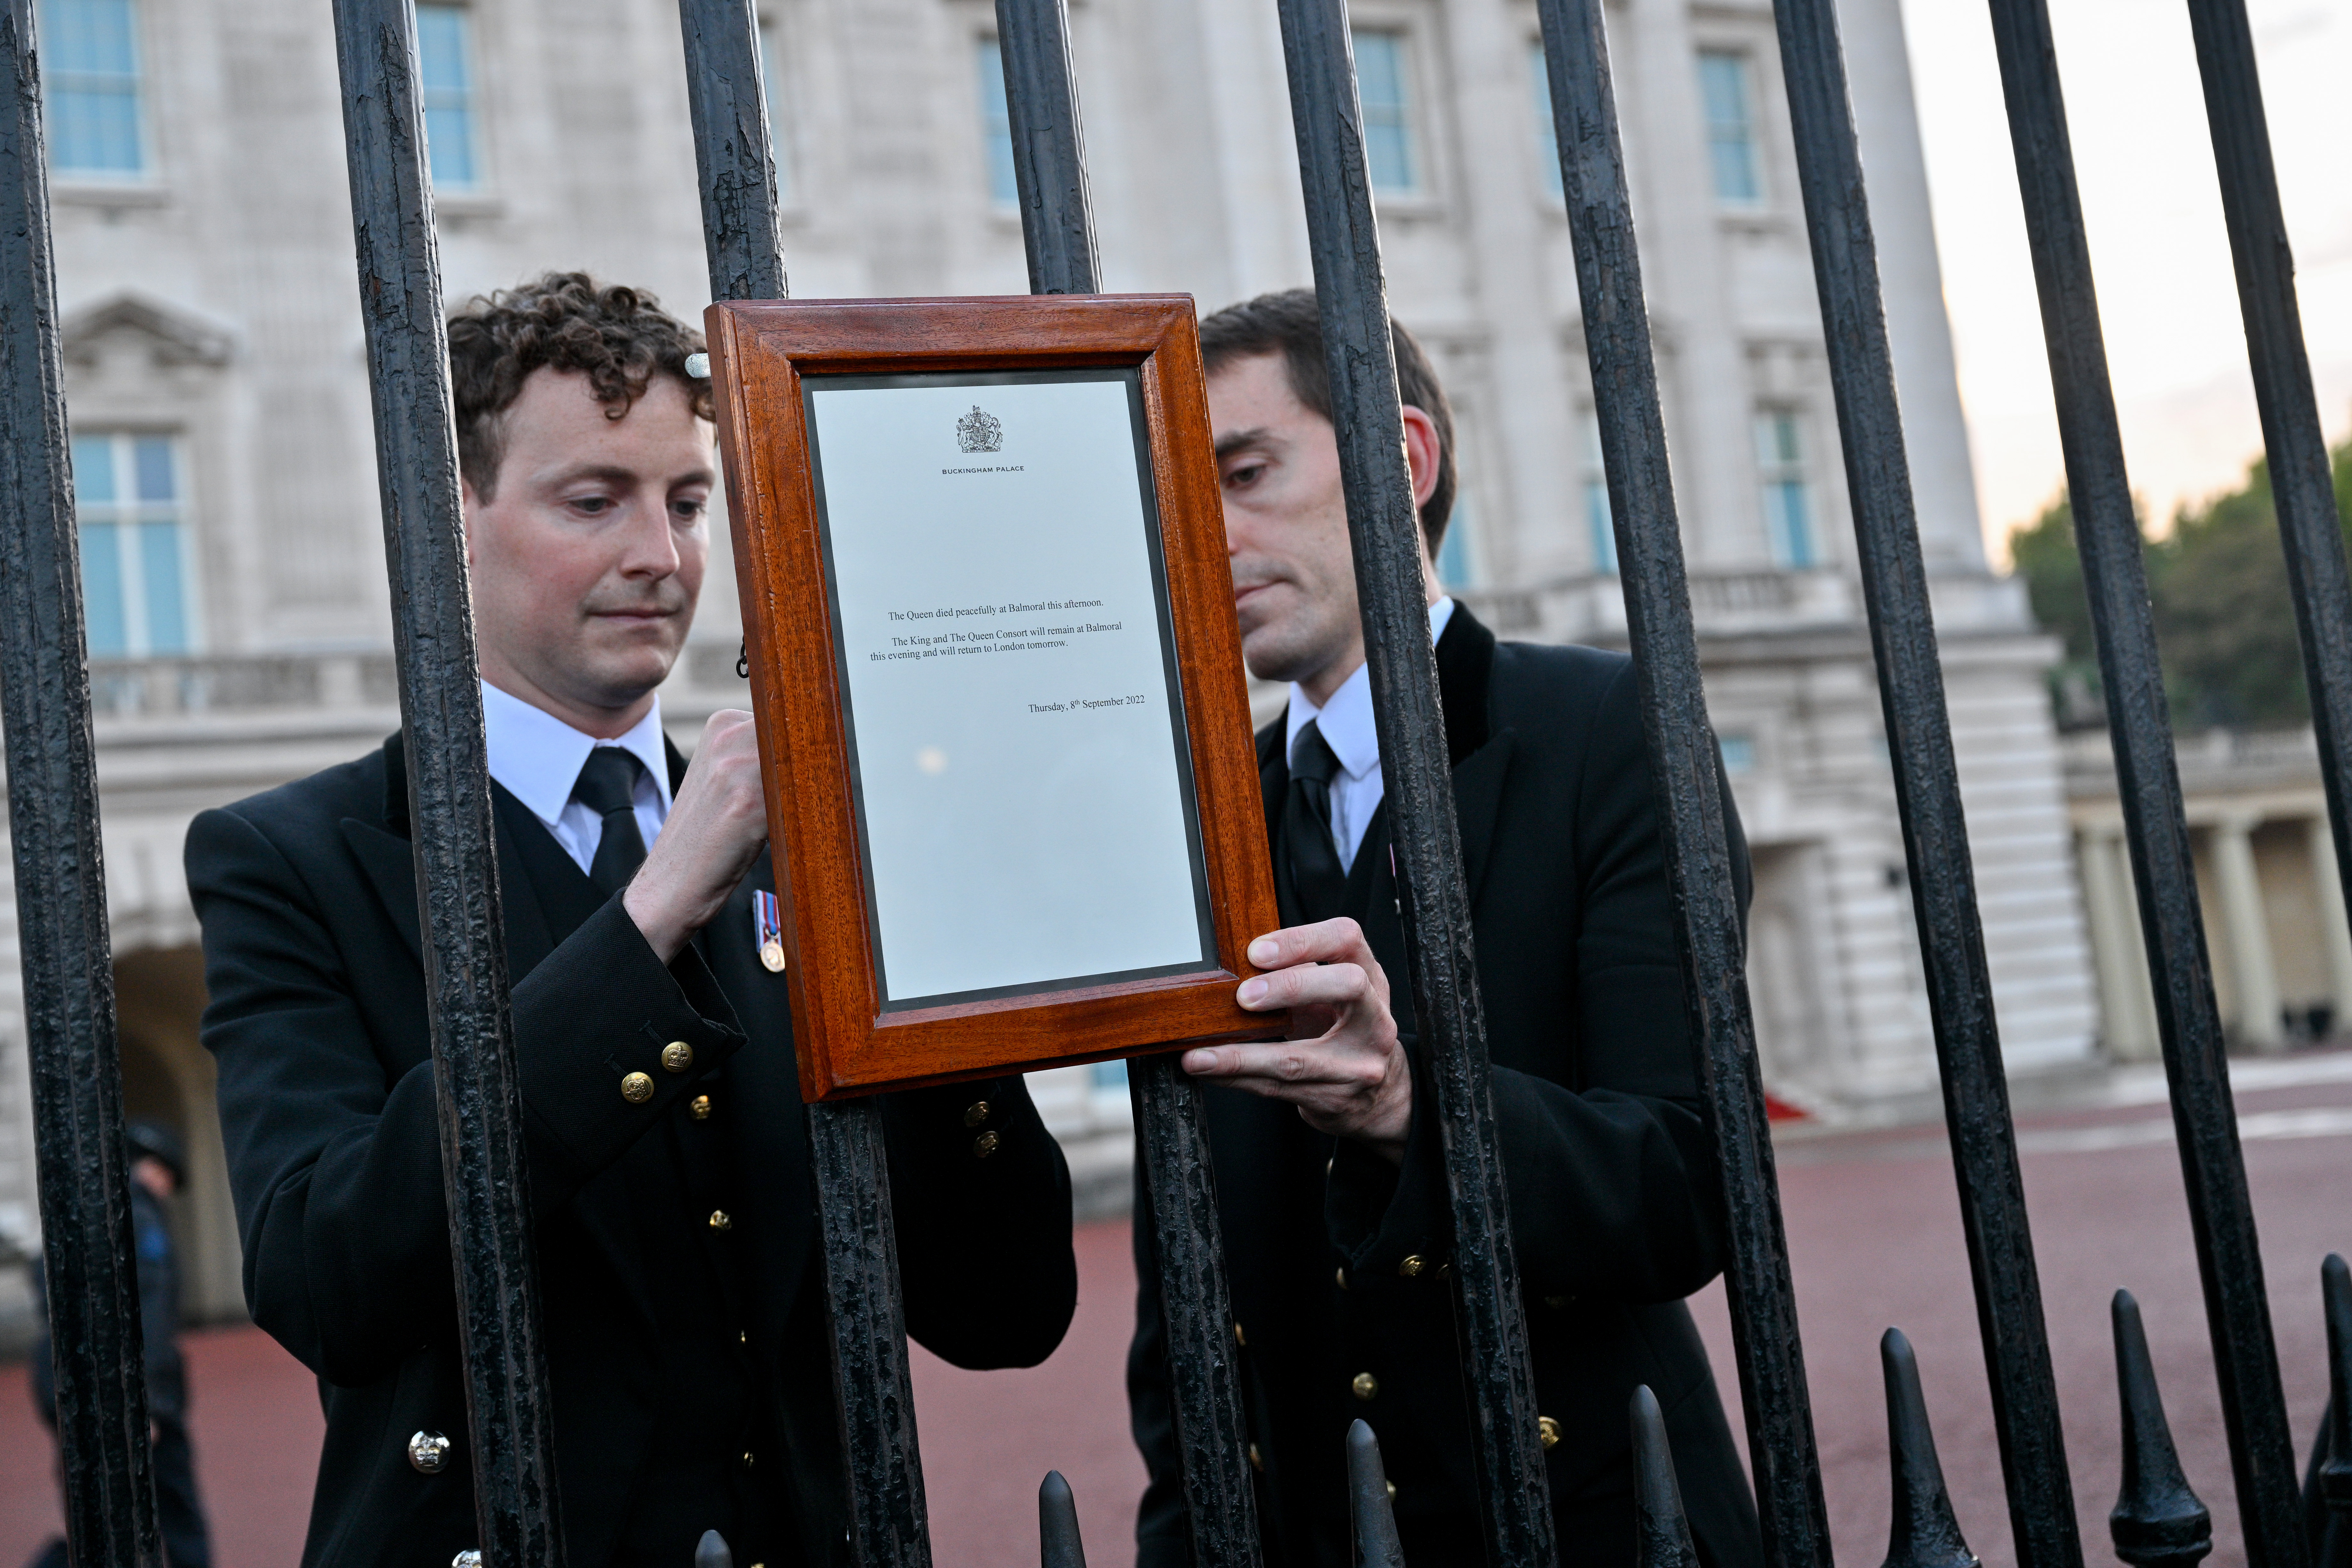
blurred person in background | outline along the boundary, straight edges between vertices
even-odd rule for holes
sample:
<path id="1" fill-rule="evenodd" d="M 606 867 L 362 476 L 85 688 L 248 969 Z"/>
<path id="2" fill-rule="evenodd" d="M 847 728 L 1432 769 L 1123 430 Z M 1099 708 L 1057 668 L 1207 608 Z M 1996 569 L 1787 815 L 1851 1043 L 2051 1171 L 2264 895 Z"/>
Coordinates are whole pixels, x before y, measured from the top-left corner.
<path id="1" fill-rule="evenodd" d="M 166 1127 L 150 1121 L 132 1121 L 126 1129 L 133 1240 L 141 1300 L 145 1372 L 158 1525 L 169 1568 L 209 1568 L 211 1558 L 205 1519 L 195 1483 L 188 1430 L 185 1368 L 177 1342 L 179 1280 L 175 1252 L 164 1208 L 185 1179 L 185 1159 L 179 1138 Z M 56 1387 L 47 1310 L 45 1270 L 37 1259 L 32 1277 L 36 1313 L 42 1326 L 30 1360 L 31 1387 L 39 1416 L 55 1431 Z M 67 1542 L 58 1537 L 37 1554 L 30 1568 L 67 1568 Z"/>

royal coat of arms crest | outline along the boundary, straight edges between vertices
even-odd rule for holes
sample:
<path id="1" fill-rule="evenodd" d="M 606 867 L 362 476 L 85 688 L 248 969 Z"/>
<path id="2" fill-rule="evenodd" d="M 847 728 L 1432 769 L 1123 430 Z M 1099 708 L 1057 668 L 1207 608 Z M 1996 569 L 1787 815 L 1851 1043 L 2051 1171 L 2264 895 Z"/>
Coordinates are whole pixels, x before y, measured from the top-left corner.
<path id="1" fill-rule="evenodd" d="M 956 427 L 958 446 L 963 453 L 997 452 L 1002 449 L 1002 426 L 997 419 L 975 405 L 968 414 L 958 420 Z"/>

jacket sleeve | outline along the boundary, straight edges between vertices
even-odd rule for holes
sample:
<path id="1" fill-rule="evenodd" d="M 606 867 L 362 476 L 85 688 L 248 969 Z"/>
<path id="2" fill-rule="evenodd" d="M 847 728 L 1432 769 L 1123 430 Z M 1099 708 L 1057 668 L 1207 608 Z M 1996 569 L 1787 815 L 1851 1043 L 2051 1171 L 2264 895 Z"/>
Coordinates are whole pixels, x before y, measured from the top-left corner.
<path id="1" fill-rule="evenodd" d="M 1076 1289 L 1071 1188 L 1065 1156 L 1038 1115 L 1022 1078 L 913 1090 L 885 1097 L 883 1113 L 907 1325 L 910 1334 L 948 1362 L 971 1370 L 1034 1366 L 1060 1344 L 1075 1311 Z"/>
<path id="2" fill-rule="evenodd" d="M 1561 961 L 1573 965 L 1574 1016 L 1561 1031 L 1577 1042 L 1572 1084 L 1498 1066 L 1492 1072 L 1496 1121 L 1519 1271 L 1529 1296 L 1650 1302 L 1679 1299 L 1703 1287 L 1721 1269 L 1725 1233 L 1720 1180 L 1713 1137 L 1704 1121 L 1696 1042 L 1687 1013 L 1664 851 L 1630 667 L 1621 668 L 1591 726 L 1574 794 L 1572 870 L 1580 881 L 1581 921 L 1568 937 Z M 1443 1258 L 1450 1232 L 1443 1151 L 1426 1074 L 1417 1065 L 1414 1116 L 1402 1166 L 1392 1169 L 1357 1144 L 1343 1142 L 1334 1164 L 1328 1212 L 1334 1237 L 1359 1277 L 1394 1278 L 1407 1257 Z M 1736 892 L 1744 917 L 1748 889 L 1746 847 L 1728 791 L 1719 777 Z"/>
<path id="3" fill-rule="evenodd" d="M 196 817 L 185 849 L 189 886 L 203 930 L 208 994 L 202 1038 L 217 1060 L 219 1110 L 243 1241 L 246 1296 L 256 1321 L 312 1370 L 334 1384 L 364 1384 L 383 1375 L 415 1347 L 455 1330 L 450 1241 L 431 1061 L 394 1071 L 380 1054 L 352 973 L 358 964 L 410 961 L 407 953 L 344 952 L 317 890 L 260 826 L 234 811 L 214 810 Z M 695 1080 L 742 1044 L 731 1010 L 691 947 L 665 970 L 615 900 L 581 927 L 514 989 L 512 1016 L 533 1207 L 542 1215 L 562 1205 L 586 1179 L 618 1158 Z M 665 1072 L 659 1053 L 673 1039 L 695 1047 L 693 1072 Z M 642 1105 L 624 1099 L 620 1079 L 632 1071 L 649 1075 L 656 1093 Z"/>

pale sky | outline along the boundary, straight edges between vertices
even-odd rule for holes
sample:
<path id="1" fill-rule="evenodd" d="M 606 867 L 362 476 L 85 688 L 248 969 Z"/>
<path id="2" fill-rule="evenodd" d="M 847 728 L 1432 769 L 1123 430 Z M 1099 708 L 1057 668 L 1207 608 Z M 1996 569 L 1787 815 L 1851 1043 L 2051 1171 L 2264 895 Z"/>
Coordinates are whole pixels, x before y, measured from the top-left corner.
<path id="1" fill-rule="evenodd" d="M 2159 528 L 2180 503 L 2232 487 L 2262 445 L 2199 76 L 2184 0 L 2049 0 L 2109 359 L 2133 486 Z M 2038 308 L 1986 5 L 1980 0 L 1903 0 L 1948 305 L 1988 543 L 1996 564 L 2005 564 L 2008 530 L 2031 520 L 2063 481 Z M 2352 0 L 2248 0 L 2323 428 L 2334 443 L 2352 422 Z"/>

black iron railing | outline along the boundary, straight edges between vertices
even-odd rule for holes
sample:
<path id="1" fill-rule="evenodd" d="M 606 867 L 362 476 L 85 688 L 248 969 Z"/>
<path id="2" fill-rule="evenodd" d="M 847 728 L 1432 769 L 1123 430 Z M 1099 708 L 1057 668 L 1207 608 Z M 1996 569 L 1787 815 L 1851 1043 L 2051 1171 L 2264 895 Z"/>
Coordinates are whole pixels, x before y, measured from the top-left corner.
<path id="1" fill-rule="evenodd" d="M 489 1568 L 551 1568 L 562 1560 L 411 0 L 336 0 L 363 320 L 367 336 L 482 1546 Z M 157 1562 L 31 0 L 0 0 L 0 678 L 68 1524 L 78 1562 L 143 1566 Z M 1344 0 L 1272 0 L 1280 16 L 1412 972 L 1410 974 L 1449 1178 L 1459 1318 L 1493 1561 L 1546 1568 L 1555 1558 Z M 1833 0 L 1777 0 L 1787 91 L 2018 1561 L 2031 1568 L 2082 1562 Z M 1731 1238 L 1728 1293 L 1761 1521 L 1774 1568 L 1829 1568 L 1832 1552 L 1744 973 L 1722 782 L 1706 709 L 1599 0 L 1538 0 L 1627 616 Z M 2309 1552 L 2044 0 L 1990 0 L 2104 679 L 2248 1557 L 2254 1568 L 2305 1568 Z M 2293 285 L 2242 0 L 2189 0 L 2345 886 L 2352 889 L 2352 596 Z M 1139 1163 L 1159 1280 L 1185 1501 L 1201 1568 L 1251 1568 L 1260 1550 L 1212 1178 L 1196 1090 L 1169 1057 L 1132 1068 Z M 879 1120 L 870 1101 L 809 1110 L 856 1559 L 888 1568 L 930 1561 Z M 753 0 L 679 0 L 712 296 L 779 299 L 787 291 Z M 996 0 L 1031 289 L 1088 293 L 1099 286 L 1065 0 Z M 2210 1548 L 2210 1518 L 2179 1471 L 2135 1304 L 2119 1293 L 2114 1314 L 2125 1436 L 2116 1552 L 2134 1564 L 2190 1564 Z M 1952 1515 L 1908 1343 L 1884 1344 L 1900 1568 L 1973 1568 Z M 2352 1276 L 2330 1259 L 2331 1410 L 2315 1492 L 2352 1554 Z M 1655 1401 L 1637 1394 L 1630 1414 L 1641 1562 L 1695 1563 Z M 1349 1436 L 1349 1478 L 1360 1562 L 1402 1568 L 1370 1433 Z M 1081 1568 L 1075 1500 L 1057 1475 L 1039 1495 L 1044 1560 Z"/>

